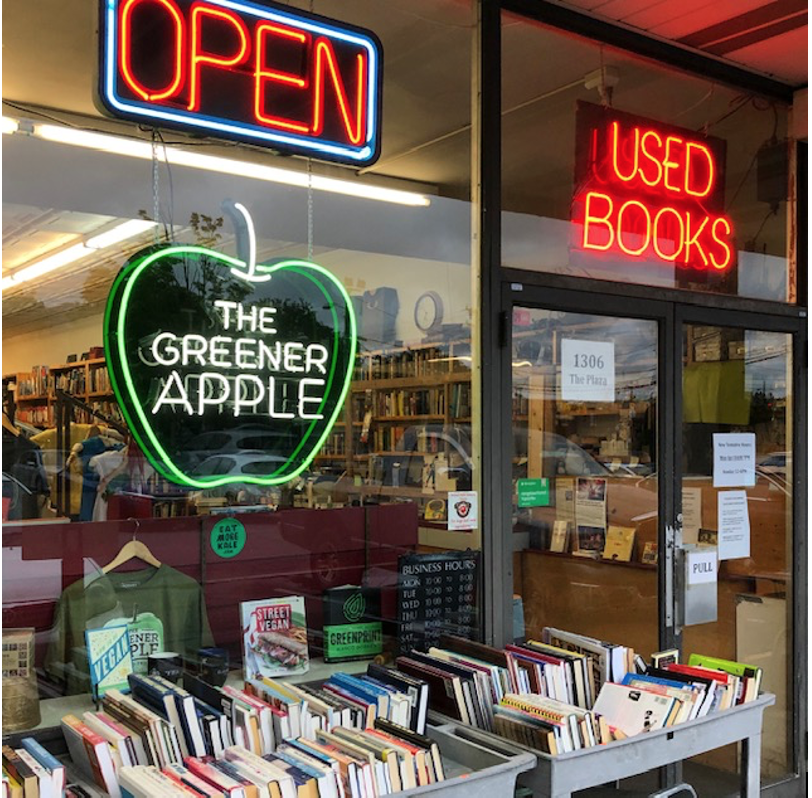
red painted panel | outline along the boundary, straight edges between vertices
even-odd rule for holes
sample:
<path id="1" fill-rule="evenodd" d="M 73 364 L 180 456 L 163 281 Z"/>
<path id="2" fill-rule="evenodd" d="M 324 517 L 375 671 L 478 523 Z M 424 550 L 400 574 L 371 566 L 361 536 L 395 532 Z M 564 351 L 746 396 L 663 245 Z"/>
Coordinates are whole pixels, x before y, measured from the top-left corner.
<path id="1" fill-rule="evenodd" d="M 240 517 L 248 534 L 244 551 L 230 560 L 214 555 L 208 538 L 216 517 L 191 517 L 140 520 L 137 527 L 133 520 L 90 523 L 3 526 L 3 544 L 7 552 L 21 549 L 22 560 L 36 572 L 36 561 L 62 560 L 62 589 L 84 575 L 86 557 L 101 566 L 111 561 L 135 532 L 159 560 L 203 583 L 209 620 L 217 644 L 230 647 L 237 656 L 240 636 L 239 602 L 292 594 L 304 595 L 309 627 L 317 638 L 322 626 L 322 594 L 325 588 L 351 583 L 358 584 L 365 576 L 382 590 L 382 617 L 392 619 L 396 616 L 397 557 L 417 546 L 417 510 L 414 504 L 393 504 L 360 508 L 355 507 L 329 510 L 289 510 L 271 514 L 247 514 Z M 51 595 L 38 594 L 35 599 L 17 595 L 3 607 L 3 624 L 7 627 L 34 627 L 37 631 L 37 664 L 41 666 L 59 592 L 55 586 Z M 138 569 L 139 561 L 134 561 L 122 569 Z M 201 564 L 201 550 L 206 560 Z"/>

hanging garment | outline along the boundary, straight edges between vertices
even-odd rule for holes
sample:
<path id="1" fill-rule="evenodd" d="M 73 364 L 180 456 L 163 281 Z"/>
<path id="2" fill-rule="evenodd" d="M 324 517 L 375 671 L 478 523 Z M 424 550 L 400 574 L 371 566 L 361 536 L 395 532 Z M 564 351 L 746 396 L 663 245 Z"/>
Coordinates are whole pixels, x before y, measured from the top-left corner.
<path id="1" fill-rule="evenodd" d="M 194 656 L 198 649 L 214 645 L 201 586 L 194 579 L 163 563 L 160 567 L 127 572 L 113 571 L 77 581 L 64 590 L 56 607 L 53 634 L 45 659 L 45 669 L 52 678 L 64 685 L 66 694 L 90 692 L 90 681 L 84 633 L 86 629 L 127 624 L 135 673 L 147 673 L 147 657 L 155 652 L 171 650 L 188 657 Z"/>

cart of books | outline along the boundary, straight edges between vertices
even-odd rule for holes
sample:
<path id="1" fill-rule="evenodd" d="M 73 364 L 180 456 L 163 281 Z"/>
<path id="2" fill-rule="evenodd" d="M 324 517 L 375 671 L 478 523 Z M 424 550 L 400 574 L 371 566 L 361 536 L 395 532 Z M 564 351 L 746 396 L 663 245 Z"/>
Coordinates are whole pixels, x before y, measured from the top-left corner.
<path id="1" fill-rule="evenodd" d="M 545 626 L 539 639 L 499 649 L 446 634 L 425 652 L 413 651 L 396 659 L 396 668 L 411 676 L 423 678 L 432 685 L 430 719 L 434 722 L 461 722 L 472 727 L 468 737 L 496 749 L 501 745 L 537 754 L 537 766 L 519 775 L 519 784 L 532 790 L 535 796 L 563 796 L 647 772 L 741 741 L 741 794 L 753 798 L 759 794 L 763 712 L 775 702 L 775 696 L 761 691 L 761 667 L 694 653 L 683 663 L 677 650 L 654 653 L 647 664 L 631 648 Z"/>
<path id="2" fill-rule="evenodd" d="M 536 767 L 519 774 L 517 783 L 532 790 L 535 796 L 552 796 L 566 798 L 576 791 L 623 779 L 695 756 L 731 743 L 742 741 L 741 768 L 741 796 L 756 798 L 760 793 L 760 757 L 762 718 L 764 710 L 776 700 L 772 694 L 763 694 L 753 701 L 716 714 L 597 747 L 552 756 L 533 750 L 538 759 Z M 471 729 L 468 733 L 471 740 L 479 739 L 483 746 L 492 747 L 508 743 L 487 732 Z M 519 750 L 531 751 L 514 741 L 509 743 Z"/>

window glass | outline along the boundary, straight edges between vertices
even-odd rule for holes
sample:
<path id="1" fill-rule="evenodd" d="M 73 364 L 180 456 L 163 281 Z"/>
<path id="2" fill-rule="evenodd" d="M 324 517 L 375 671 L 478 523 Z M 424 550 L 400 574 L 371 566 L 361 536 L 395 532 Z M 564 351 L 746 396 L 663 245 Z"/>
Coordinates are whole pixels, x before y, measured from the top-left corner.
<path id="1" fill-rule="evenodd" d="M 788 109 L 779 103 L 741 92 L 509 14 L 502 15 L 502 266 L 552 273 L 787 302 L 795 302 L 795 265 L 787 224 L 795 213 L 789 169 Z"/>
<path id="2" fill-rule="evenodd" d="M 4 107 L 3 250 L 3 403 L 4 630 L 22 629 L 33 647 L 33 679 L 19 687 L 19 711 L 7 713 L 4 676 L 4 732 L 58 724 L 62 715 L 90 708 L 91 673 L 85 631 L 127 624 L 135 670 L 145 672 L 161 652 L 178 653 L 184 667 L 238 681 L 243 671 L 264 666 L 295 678 L 317 678 L 331 668 L 363 671 L 372 657 L 388 662 L 407 644 L 424 649 L 444 630 L 479 636 L 481 588 L 456 590 L 440 608 L 421 599 L 406 614 L 400 596 L 403 557 L 474 558 L 479 577 L 480 529 L 448 530 L 449 496 L 476 485 L 478 454 L 470 441 L 475 393 L 470 187 L 471 4 L 431 0 L 414 10 L 366 0 L 290 4 L 374 31 L 383 44 L 382 151 L 380 161 L 358 170 L 167 131 L 155 133 L 100 117 L 93 105 L 95 55 L 87 26 L 58 16 L 42 17 L 26 2 L 10 3 L 4 94 L 16 103 Z M 175 261 L 157 262 L 154 281 L 138 295 L 138 368 L 171 361 L 187 372 L 176 381 L 169 371 L 142 396 L 136 373 L 107 360 L 104 310 L 126 260 L 155 246 L 188 248 Z M 269 317 L 257 322 L 259 288 L 236 281 L 222 263 L 246 263 L 244 243 L 252 240 L 258 266 L 287 259 L 312 261 L 328 287 L 308 306 L 293 289 L 275 304 L 277 325 L 324 331 L 309 348 L 275 353 Z M 296 405 L 300 418 L 310 396 L 290 377 L 308 369 L 315 382 L 343 379 L 348 374 L 345 392 L 336 392 L 335 420 L 308 441 L 314 452 L 289 479 L 275 479 L 304 435 L 284 414 Z M 244 657 L 245 606 L 268 601 L 290 606 L 297 633 Z M 372 643 L 361 651 L 329 635 L 336 601 L 349 586 L 363 592 Z M 248 380 L 261 342 L 285 362 L 287 379 L 277 406 L 269 382 Z M 134 559 L 104 571 L 132 539 L 146 546 L 157 564 Z M 241 204 L 251 216 L 255 240 L 228 214 L 227 199 Z M 353 316 L 356 324 L 355 349 L 329 326 Z M 130 385 L 142 401 L 123 413 L 115 390 Z M 332 345 L 353 358 L 327 370 L 323 352 Z M 173 463 L 155 456 L 156 442 L 180 442 Z M 400 192 L 396 200 L 355 196 L 358 188 Z M 171 423 L 152 429 L 162 404 L 175 403 Z M 268 166 L 287 172 L 281 183 L 268 177 Z M 126 154 L 146 142 L 147 159 Z M 232 335 L 226 315 L 248 331 Z M 137 299 L 136 287 L 110 313 Z M 216 171 L 206 157 L 229 159 Z M 325 180 L 339 180 L 339 191 L 325 189 Z M 347 295 L 340 313 L 333 297 Z"/>

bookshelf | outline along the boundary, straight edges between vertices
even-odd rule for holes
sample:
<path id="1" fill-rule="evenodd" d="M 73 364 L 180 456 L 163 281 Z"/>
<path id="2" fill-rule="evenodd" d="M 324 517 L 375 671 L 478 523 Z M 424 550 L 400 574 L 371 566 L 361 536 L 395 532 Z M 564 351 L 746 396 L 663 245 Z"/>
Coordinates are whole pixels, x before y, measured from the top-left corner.
<path id="1" fill-rule="evenodd" d="M 467 340 L 434 342 L 362 352 L 358 353 L 353 383 L 345 406 L 344 424 L 338 435 L 344 435 L 340 447 L 333 450 L 336 457 L 342 456 L 347 475 L 356 483 L 348 488 L 348 496 L 361 501 L 408 501 L 416 503 L 422 524 L 427 502 L 435 499 L 446 500 L 449 491 L 469 489 L 471 476 L 471 346 Z"/>
<path id="2" fill-rule="evenodd" d="M 84 360 L 47 366 L 43 365 L 33 366 L 30 372 L 17 373 L 13 378 L 17 386 L 15 399 L 17 419 L 35 426 L 45 428 L 55 426 L 56 389 L 62 390 L 83 401 L 105 415 L 119 421 L 123 420 L 113 394 L 105 358 L 93 358 Z M 12 378 L 9 374 L 4 380 Z"/>

